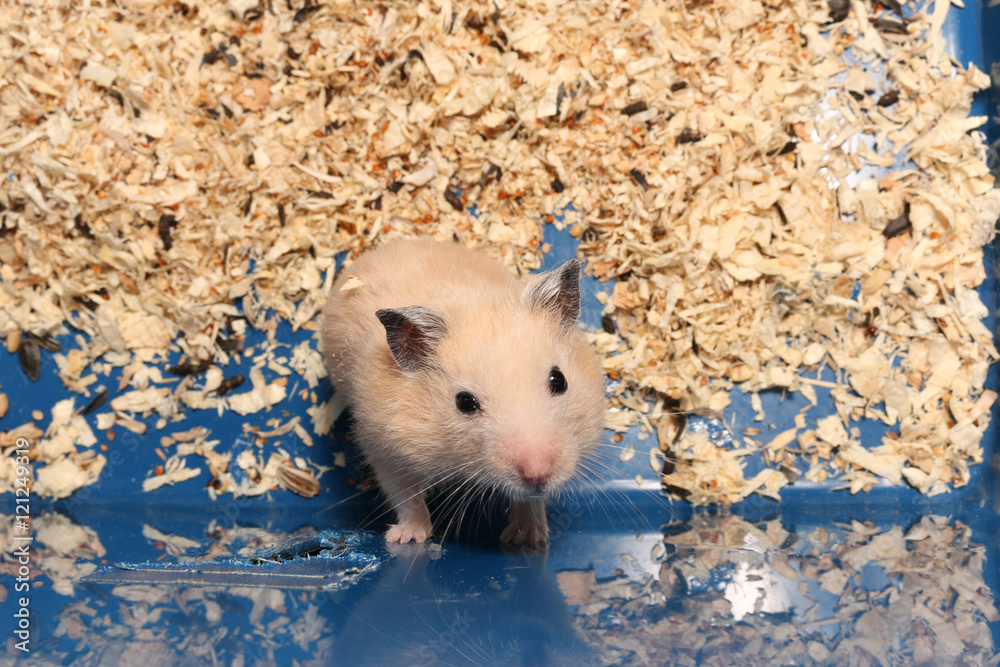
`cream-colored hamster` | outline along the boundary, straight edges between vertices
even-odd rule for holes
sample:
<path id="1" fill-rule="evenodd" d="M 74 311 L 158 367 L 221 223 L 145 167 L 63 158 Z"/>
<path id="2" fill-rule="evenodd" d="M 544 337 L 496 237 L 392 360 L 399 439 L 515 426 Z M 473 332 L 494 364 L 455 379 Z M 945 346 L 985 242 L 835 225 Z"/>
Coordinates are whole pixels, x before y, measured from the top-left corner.
<path id="1" fill-rule="evenodd" d="M 594 352 L 575 325 L 580 311 L 580 264 L 575 260 L 522 282 L 496 261 L 461 244 L 421 239 L 391 241 L 357 258 L 335 282 L 322 317 L 321 346 L 335 390 L 344 394 L 354 416 L 357 440 L 397 518 L 386 534 L 387 542 L 425 541 L 433 529 L 423 494 L 444 481 L 467 493 L 501 493 L 511 501 L 508 525 L 501 540 L 533 544 L 547 540 L 546 498 L 572 477 L 580 460 L 596 447 L 603 429 L 605 413 L 604 379 Z"/>

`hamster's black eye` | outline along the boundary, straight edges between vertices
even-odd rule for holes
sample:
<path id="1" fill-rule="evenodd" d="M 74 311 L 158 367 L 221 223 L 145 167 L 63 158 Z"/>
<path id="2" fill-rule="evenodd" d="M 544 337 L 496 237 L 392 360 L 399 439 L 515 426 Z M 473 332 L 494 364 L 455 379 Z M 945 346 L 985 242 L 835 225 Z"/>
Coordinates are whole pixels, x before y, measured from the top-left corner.
<path id="1" fill-rule="evenodd" d="M 550 392 L 554 395 L 559 395 L 565 393 L 568 388 L 567 380 L 559 368 L 554 366 L 549 370 L 548 381 Z"/>
<path id="2" fill-rule="evenodd" d="M 481 406 L 479 400 L 471 393 L 462 391 L 456 394 L 456 406 L 460 412 L 471 415 L 481 411 Z"/>

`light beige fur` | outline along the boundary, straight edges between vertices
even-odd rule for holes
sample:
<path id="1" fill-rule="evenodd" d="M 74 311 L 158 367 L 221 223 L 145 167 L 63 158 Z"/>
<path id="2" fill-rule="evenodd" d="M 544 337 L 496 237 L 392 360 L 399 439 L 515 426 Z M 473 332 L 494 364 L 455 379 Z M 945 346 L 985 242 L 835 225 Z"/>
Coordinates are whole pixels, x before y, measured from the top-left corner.
<path id="1" fill-rule="evenodd" d="M 602 433 L 605 411 L 604 379 L 594 353 L 577 328 L 560 325 L 559 314 L 544 308 L 530 308 L 521 301 L 525 285 L 493 259 L 456 243 L 397 239 L 361 256 L 338 276 L 323 314 L 320 344 L 336 391 L 343 392 L 353 412 L 358 442 L 398 517 L 386 535 L 388 542 L 424 541 L 431 533 L 431 520 L 423 498 L 426 491 L 444 480 L 464 491 L 501 490 L 512 502 L 509 527 L 502 534 L 503 541 L 534 543 L 546 540 L 545 497 L 572 477 L 581 458 L 592 452 Z M 374 313 L 381 309 L 422 305 L 443 319 L 447 331 L 433 353 L 433 366 L 411 372 L 401 368 L 388 347 L 385 328 Z M 455 396 L 468 390 L 480 400 L 483 412 L 470 416 L 457 410 Z M 554 365 L 566 376 L 568 390 L 562 395 L 551 394 L 547 377 Z M 344 292 L 339 289 L 349 276 L 358 276 L 364 285 Z M 542 477 L 544 485 L 530 485 L 531 476 Z"/>

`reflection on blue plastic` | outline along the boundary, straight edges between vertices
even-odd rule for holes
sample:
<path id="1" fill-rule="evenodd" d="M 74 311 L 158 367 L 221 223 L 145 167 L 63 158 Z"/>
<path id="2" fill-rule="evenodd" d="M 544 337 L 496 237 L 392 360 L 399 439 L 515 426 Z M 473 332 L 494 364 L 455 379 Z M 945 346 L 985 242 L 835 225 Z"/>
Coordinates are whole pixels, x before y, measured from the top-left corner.
<path id="1" fill-rule="evenodd" d="M 707 415 L 695 413 L 687 416 L 686 419 L 685 434 L 704 433 L 709 441 L 719 447 L 731 446 L 733 443 L 732 433 L 721 418 L 711 415 Z"/>

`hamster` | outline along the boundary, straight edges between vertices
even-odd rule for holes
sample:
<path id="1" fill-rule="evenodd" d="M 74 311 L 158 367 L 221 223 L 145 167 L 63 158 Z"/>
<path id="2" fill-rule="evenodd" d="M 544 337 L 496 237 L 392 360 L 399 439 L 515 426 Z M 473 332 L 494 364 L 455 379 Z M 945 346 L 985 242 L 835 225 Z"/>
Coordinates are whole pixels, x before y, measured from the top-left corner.
<path id="1" fill-rule="evenodd" d="M 387 542 L 424 542 L 433 532 L 424 494 L 445 481 L 463 493 L 500 494 L 509 501 L 509 524 L 500 540 L 517 544 L 537 544 L 547 541 L 546 498 L 565 484 L 600 441 L 605 419 L 605 382 L 596 354 L 576 326 L 580 310 L 580 263 L 575 260 L 523 282 L 490 257 L 453 242 L 411 239 L 390 241 L 360 256 L 335 281 L 321 319 L 321 349 L 336 392 L 342 392 L 354 416 L 356 439 L 396 517 L 386 534 Z"/>

